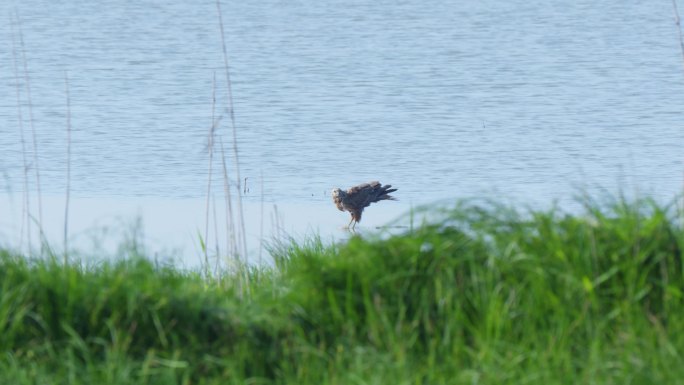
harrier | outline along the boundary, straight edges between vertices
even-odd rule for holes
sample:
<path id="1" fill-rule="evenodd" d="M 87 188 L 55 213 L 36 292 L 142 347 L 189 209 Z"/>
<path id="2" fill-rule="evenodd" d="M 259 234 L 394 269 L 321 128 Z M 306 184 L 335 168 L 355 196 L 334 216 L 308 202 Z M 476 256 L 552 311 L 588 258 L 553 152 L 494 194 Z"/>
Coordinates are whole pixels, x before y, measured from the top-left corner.
<path id="1" fill-rule="evenodd" d="M 340 211 L 347 211 L 351 213 L 351 219 L 348 226 L 352 225 L 351 229 L 354 230 L 355 226 L 361 219 L 362 213 L 365 207 L 368 207 L 371 203 L 378 202 L 382 200 L 397 200 L 388 194 L 398 190 L 391 188 L 391 185 L 382 185 L 377 181 L 361 184 L 348 189 L 346 192 L 338 188 L 332 189 L 332 200 Z"/>

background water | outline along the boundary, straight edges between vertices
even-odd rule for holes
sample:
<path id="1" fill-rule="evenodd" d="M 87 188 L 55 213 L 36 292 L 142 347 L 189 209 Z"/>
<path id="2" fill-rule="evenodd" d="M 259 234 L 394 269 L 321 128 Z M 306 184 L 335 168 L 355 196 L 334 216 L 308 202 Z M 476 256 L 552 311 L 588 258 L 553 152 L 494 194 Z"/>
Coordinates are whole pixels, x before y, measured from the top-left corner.
<path id="1" fill-rule="evenodd" d="M 375 179 L 396 185 L 402 204 L 385 211 L 378 206 L 376 220 L 389 220 L 400 207 L 447 198 L 494 196 L 526 202 L 567 201 L 580 190 L 625 190 L 668 200 L 683 190 L 684 174 L 684 71 L 671 2 L 614 1 L 387 1 L 333 0 L 317 2 L 268 0 L 259 2 L 223 1 L 222 12 L 233 90 L 241 173 L 247 180 L 246 204 L 309 205 L 308 214 L 290 220 L 315 228 L 322 216 L 345 225 L 347 217 L 331 206 L 328 190 Z M 216 88 L 216 116 L 222 117 L 218 130 L 231 159 L 232 134 L 227 113 L 226 80 L 216 2 L 114 0 L 103 4 L 86 1 L 7 0 L 0 4 L 0 13 L 7 21 L 0 30 L 0 183 L 17 207 L 23 187 L 21 126 L 24 130 L 28 159 L 33 157 L 25 78 L 20 67 L 18 89 L 12 58 L 26 52 L 43 194 L 56 195 L 65 192 L 66 120 L 65 72 L 69 74 L 72 124 L 72 193 L 76 199 L 98 199 L 111 208 L 111 201 L 139 201 L 138 207 L 149 207 L 158 201 L 192 200 L 201 210 L 208 176 L 207 134 L 212 122 L 212 92 Z M 17 88 L 20 92 L 21 125 L 17 105 Z M 221 195 L 219 175 L 215 194 Z"/>

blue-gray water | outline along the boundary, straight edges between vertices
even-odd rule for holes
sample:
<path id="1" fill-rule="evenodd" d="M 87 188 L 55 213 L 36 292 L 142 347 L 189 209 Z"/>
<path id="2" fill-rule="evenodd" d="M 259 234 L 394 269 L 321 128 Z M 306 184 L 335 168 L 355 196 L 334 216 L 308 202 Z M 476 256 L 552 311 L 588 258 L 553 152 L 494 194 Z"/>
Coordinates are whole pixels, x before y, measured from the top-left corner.
<path id="1" fill-rule="evenodd" d="M 328 190 L 374 179 L 397 186 L 401 202 L 422 203 L 447 197 L 502 196 L 519 201 L 544 202 L 569 199 L 581 189 L 636 192 L 669 200 L 682 190 L 684 177 L 684 67 L 670 1 L 418 1 L 223 1 L 221 6 L 232 82 L 241 172 L 249 188 L 247 202 L 310 203 L 331 209 L 330 215 L 340 215 L 329 202 Z M 232 136 L 227 111 L 226 80 L 216 2 L 114 0 L 106 3 L 83 1 L 7 0 L 0 5 L 0 15 L 6 19 L 0 32 L 0 185 L 20 202 L 23 180 L 20 129 L 23 125 L 28 159 L 33 157 L 28 104 L 21 54 L 25 52 L 28 67 L 43 193 L 62 194 L 65 188 L 66 130 L 65 72 L 69 75 L 72 128 L 72 192 L 75 197 L 202 198 L 206 192 L 207 168 L 206 135 L 211 126 L 213 82 L 216 78 L 218 129 L 232 163 Z M 23 124 L 19 123 L 16 93 L 19 88 Z M 13 57 L 20 61 L 18 75 L 13 69 Z"/>

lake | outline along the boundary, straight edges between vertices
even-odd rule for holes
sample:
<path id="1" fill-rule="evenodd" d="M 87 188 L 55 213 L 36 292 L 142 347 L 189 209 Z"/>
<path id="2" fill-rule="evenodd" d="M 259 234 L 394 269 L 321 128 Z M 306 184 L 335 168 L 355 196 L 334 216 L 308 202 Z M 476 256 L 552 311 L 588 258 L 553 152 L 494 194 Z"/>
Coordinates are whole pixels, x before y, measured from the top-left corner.
<path id="1" fill-rule="evenodd" d="M 549 1 L 358 1 L 286 2 L 269 0 L 260 2 L 222 1 L 221 9 L 232 90 L 240 176 L 252 245 L 276 226 L 289 233 L 316 233 L 344 239 L 348 214 L 339 212 L 330 201 L 330 189 L 377 179 L 398 187 L 399 202 L 384 202 L 368 209 L 361 224 L 368 231 L 391 221 L 416 205 L 442 200 L 481 196 L 534 205 L 569 205 L 579 192 L 646 195 L 668 202 L 683 190 L 684 176 L 684 69 L 671 2 Z M 40 173 L 44 228 L 56 246 L 61 241 L 67 164 L 67 111 L 71 129 L 71 224 L 74 234 L 85 232 L 107 218 L 142 218 L 146 236 L 163 245 L 197 251 L 197 234 L 206 231 L 205 201 L 209 174 L 208 133 L 216 120 L 216 144 L 223 143 L 233 194 L 237 193 L 233 138 L 219 18 L 215 2 L 113 0 L 106 4 L 84 1 L 7 0 L 0 5 L 5 21 L 0 37 L 0 244 L 24 244 L 24 154 L 28 169 L 31 212 L 37 215 L 35 166 Z M 221 153 L 217 148 L 212 163 L 212 196 L 223 203 Z M 65 73 L 68 77 L 70 108 L 67 104 Z M 281 225 L 273 218 L 278 206 Z"/>

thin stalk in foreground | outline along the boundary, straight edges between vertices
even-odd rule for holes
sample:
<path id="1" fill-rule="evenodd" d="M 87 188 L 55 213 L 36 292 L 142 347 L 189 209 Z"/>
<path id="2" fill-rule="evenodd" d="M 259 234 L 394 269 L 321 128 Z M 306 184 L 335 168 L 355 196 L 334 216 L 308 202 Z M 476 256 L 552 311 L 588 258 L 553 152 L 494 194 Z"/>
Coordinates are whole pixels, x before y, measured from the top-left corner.
<path id="1" fill-rule="evenodd" d="M 227 166 L 225 156 L 224 146 L 221 139 L 219 139 L 220 149 L 221 149 L 223 172 L 225 196 L 226 196 L 226 208 L 227 212 L 226 217 L 226 227 L 228 232 L 226 242 L 231 244 L 232 246 L 231 252 L 235 260 L 235 266 L 238 272 L 244 272 L 244 277 L 237 282 L 238 292 L 242 294 L 245 287 L 249 289 L 246 265 L 246 254 L 244 254 L 245 258 L 245 264 L 243 264 L 240 258 L 240 253 L 236 238 L 236 232 L 233 219 L 232 204 Z M 237 236 L 237 239 L 243 239 L 245 230 L 243 223 L 242 230 L 242 237 Z M 246 246 L 243 244 L 243 249 L 246 250 Z M 239 273 L 236 277 L 240 277 Z"/>
<path id="2" fill-rule="evenodd" d="M 71 122 L 70 99 L 69 84 L 68 73 L 65 71 L 65 84 L 67 107 L 66 123 L 67 131 L 67 159 L 66 192 L 65 212 L 64 219 L 64 235 L 63 233 L 64 250 L 63 261 L 65 266 L 67 264 L 68 252 L 68 221 L 70 197 L 71 154 Z"/>
<path id="3" fill-rule="evenodd" d="M 13 64 L 15 79 L 15 83 L 18 119 L 20 134 L 20 138 L 22 149 L 22 154 L 24 182 L 24 187 L 22 197 L 22 215 L 20 235 L 20 245 L 22 245 L 25 226 L 26 226 L 28 249 L 30 255 L 32 246 L 31 241 L 31 227 L 29 218 L 31 217 L 30 209 L 29 186 L 29 178 L 28 173 L 29 167 L 26 152 L 26 142 L 24 134 L 23 120 L 23 116 L 21 104 L 21 89 L 19 77 L 19 70 L 15 37 L 14 28 L 14 22 L 10 19 L 10 24 L 12 28 L 12 44 Z"/>
<path id="4" fill-rule="evenodd" d="M 260 187 L 261 191 L 260 210 L 260 230 L 259 241 L 258 264 L 260 268 L 262 265 L 262 255 L 264 238 L 263 235 L 264 211 L 264 190 L 263 169 L 260 172 Z"/>
<path id="5" fill-rule="evenodd" d="M 227 235 L 226 239 L 227 245 L 227 249 L 231 255 L 235 258 L 237 263 L 239 264 L 239 259 L 237 243 L 233 218 L 232 201 L 232 195 L 230 192 L 230 184 L 225 155 L 224 146 L 221 139 L 219 139 L 220 148 L 221 150 L 222 164 L 224 187 L 224 193 L 226 201 L 226 223 Z"/>
<path id="6" fill-rule="evenodd" d="M 38 203 L 38 209 L 39 213 L 38 218 L 38 224 L 41 241 L 41 253 L 44 251 L 45 240 L 42 227 L 43 225 L 42 204 L 42 200 L 38 154 L 37 137 L 34 122 L 29 72 L 28 71 L 28 67 L 25 50 L 25 46 L 23 38 L 23 34 L 20 23 L 17 23 L 18 26 L 23 66 L 27 96 L 29 115 L 29 121 L 31 129 L 33 143 L 34 167 L 36 179 L 36 187 Z"/>
<path id="7" fill-rule="evenodd" d="M 216 279 L 220 282 L 221 277 L 220 266 L 220 251 L 218 235 L 218 227 L 216 203 L 215 197 L 212 193 L 213 217 L 215 237 L 215 271 L 214 269 Z"/>
<path id="8" fill-rule="evenodd" d="M 205 221 L 205 242 L 204 255 L 205 273 L 208 277 L 209 269 L 208 249 L 209 235 L 209 222 L 210 200 L 211 194 L 212 172 L 213 161 L 214 143 L 216 125 L 215 112 L 215 99 L 216 101 L 215 93 L 216 85 L 215 76 L 214 74 L 212 93 L 212 115 L 211 120 L 212 120 L 208 135 L 207 144 L 207 149 L 209 153 L 208 178 L 207 187 Z"/>
<path id="9" fill-rule="evenodd" d="M 228 107 L 232 130 L 233 142 L 233 151 L 235 166 L 238 196 L 237 197 L 238 213 L 242 230 L 242 244 L 244 248 L 243 252 L 246 258 L 247 252 L 245 226 L 243 208 L 242 209 L 241 181 L 239 159 L 237 140 L 237 132 L 234 114 L 234 106 L 232 94 L 232 86 L 230 78 L 230 73 L 226 46 L 225 39 L 224 26 L 222 18 L 222 14 L 220 4 L 220 0 L 217 0 L 216 2 L 220 28 L 224 66 L 226 77 L 228 97 Z"/>
<path id="10" fill-rule="evenodd" d="M 684 38 L 682 33 L 681 24 L 681 19 L 679 14 L 677 5 L 676 0 L 672 0 L 675 20 L 675 25 L 676 23 L 679 38 L 680 48 L 682 55 L 683 65 L 684 67 Z"/>

